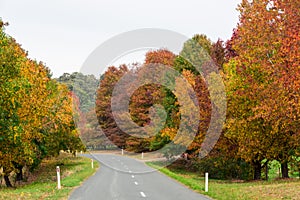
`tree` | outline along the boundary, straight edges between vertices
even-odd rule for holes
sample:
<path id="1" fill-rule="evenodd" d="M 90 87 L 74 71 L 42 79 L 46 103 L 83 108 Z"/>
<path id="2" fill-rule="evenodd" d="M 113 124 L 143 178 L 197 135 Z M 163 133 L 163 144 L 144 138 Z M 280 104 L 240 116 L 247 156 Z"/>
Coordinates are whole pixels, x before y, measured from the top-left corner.
<path id="1" fill-rule="evenodd" d="M 96 111 L 97 118 L 101 128 L 106 136 L 117 146 L 120 148 L 125 148 L 126 144 L 126 139 L 130 136 L 122 131 L 117 125 L 114 118 L 111 107 L 111 101 L 113 90 L 115 85 L 118 81 L 128 70 L 127 66 L 123 65 L 118 68 L 112 66 L 108 68 L 100 82 L 100 86 L 97 92 L 96 107 L 95 111 Z"/>
<path id="2" fill-rule="evenodd" d="M 77 122 L 80 132 L 80 136 L 87 148 L 92 149 L 106 149 L 112 146 L 113 146 L 112 142 L 108 139 L 101 129 L 94 109 L 93 109 L 86 113 L 81 113 L 80 119 L 78 123 Z"/>
<path id="3" fill-rule="evenodd" d="M 227 55 L 231 55 L 229 62 L 226 66 L 226 78 L 228 99 L 229 117 L 227 121 L 227 130 L 226 137 L 233 138 L 239 143 L 239 155 L 252 163 L 255 169 L 255 174 L 254 179 L 260 179 L 261 162 L 265 159 L 270 160 L 277 159 L 284 165 L 283 169 L 287 170 L 287 163 L 290 159 L 298 145 L 294 140 L 299 140 L 299 130 L 297 125 L 299 122 L 299 110 L 297 104 L 299 97 L 298 79 L 299 69 L 295 66 L 299 66 L 299 52 L 292 49 L 299 49 L 299 6 L 299 2 L 287 1 L 254 1 L 250 2 L 245 0 L 238 6 L 241 14 L 239 26 L 235 31 L 231 40 L 227 44 Z M 282 174 L 288 178 L 288 172 Z"/>
<path id="4" fill-rule="evenodd" d="M 157 104 L 162 105 L 166 113 L 166 119 L 164 127 L 155 135 L 155 137 L 150 139 L 150 144 L 149 149 L 151 151 L 160 149 L 171 141 L 171 139 L 168 135 L 164 134 L 165 131 L 170 130 L 177 131 L 179 123 L 178 108 L 177 100 L 175 96 L 171 90 L 162 85 L 150 84 L 152 85 L 148 85 L 141 87 L 147 90 L 147 93 L 153 96 L 153 100 L 149 99 L 150 101 L 143 105 L 144 104 L 137 99 L 142 99 L 146 92 L 141 92 L 138 97 L 134 97 L 136 100 L 133 99 L 132 103 L 134 112 L 140 112 L 136 108 L 140 107 L 144 107 L 147 111 L 147 115 L 149 118 L 149 109 L 152 105 Z M 161 49 L 154 51 L 150 51 L 146 53 L 145 64 L 140 68 L 148 68 L 152 66 L 152 65 L 157 66 L 161 66 L 164 68 L 173 68 L 174 63 L 176 55 L 169 51 L 165 49 Z"/>
<path id="5" fill-rule="evenodd" d="M 73 113 L 71 99 L 68 95 L 69 91 L 61 85 L 51 80 L 51 74 L 48 68 L 42 64 L 27 58 L 27 54 L 13 38 L 5 34 L 2 21 L 1 20 L 0 39 L 0 56 L 1 60 L 0 77 L 0 111 L 0 166 L 3 170 L 5 182 L 8 187 L 12 186 L 9 177 L 11 172 L 17 173 L 17 180 L 23 180 L 22 171 L 24 166 L 28 166 L 30 169 L 34 169 L 46 155 L 51 156 L 50 151 L 60 151 L 64 145 L 70 148 L 83 148 L 75 127 L 73 121 Z"/>
<path id="6" fill-rule="evenodd" d="M 6 184 L 9 188 L 12 186 L 9 180 L 9 174 L 13 169 L 14 167 L 11 161 L 15 158 L 10 154 L 13 146 L 14 146 L 17 139 L 20 142 L 21 137 L 17 137 L 22 130 L 18 113 L 18 108 L 20 107 L 20 103 L 17 100 L 20 95 L 16 93 L 21 90 L 22 86 L 26 84 L 21 80 L 19 74 L 21 69 L 20 62 L 26 58 L 26 52 L 21 49 L 20 45 L 17 44 L 14 39 L 8 36 L 4 32 L 4 27 L 5 23 L 0 20 L 0 61 L 1 65 L 0 72 L 0 108 L 1 112 L 0 119 L 0 144 L 1 148 L 0 155 L 0 167 L 2 167 Z"/>
<path id="7" fill-rule="evenodd" d="M 217 42 L 212 44 L 212 48 L 210 56 L 211 56 L 214 62 L 218 67 L 218 68 L 220 71 L 223 70 L 223 66 L 225 62 L 225 51 L 224 42 L 220 39 L 219 38 Z"/>

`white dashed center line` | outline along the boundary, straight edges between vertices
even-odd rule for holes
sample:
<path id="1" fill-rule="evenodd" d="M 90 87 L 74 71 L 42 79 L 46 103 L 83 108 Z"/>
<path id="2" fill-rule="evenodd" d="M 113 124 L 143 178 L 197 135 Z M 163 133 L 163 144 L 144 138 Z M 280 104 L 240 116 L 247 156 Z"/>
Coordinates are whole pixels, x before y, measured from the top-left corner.
<path id="1" fill-rule="evenodd" d="M 136 186 L 137 184 L 138 186 L 138 182 L 134 182 Z"/>
<path id="2" fill-rule="evenodd" d="M 134 178 L 134 175 L 130 176 L 133 178 Z"/>
<path id="3" fill-rule="evenodd" d="M 140 192 L 140 193 L 142 197 L 146 197 L 146 195 L 142 192 Z"/>

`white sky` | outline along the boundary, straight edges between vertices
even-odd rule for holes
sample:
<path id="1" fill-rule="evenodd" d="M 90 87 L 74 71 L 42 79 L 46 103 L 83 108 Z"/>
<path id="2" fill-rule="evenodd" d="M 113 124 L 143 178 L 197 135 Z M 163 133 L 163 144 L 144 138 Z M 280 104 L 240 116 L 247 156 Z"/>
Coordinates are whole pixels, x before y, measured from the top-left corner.
<path id="1" fill-rule="evenodd" d="M 29 54 L 30 57 L 43 62 L 50 68 L 55 78 L 66 72 L 70 72 L 78 71 L 90 53 L 98 46 L 110 38 L 123 32 L 141 28 L 158 28 L 171 30 L 185 35 L 190 38 L 195 34 L 206 34 L 211 40 L 215 41 L 219 38 L 225 40 L 229 39 L 238 21 L 238 12 L 235 10 L 240 0 L 189 0 L 185 1 L 163 0 L 98 0 L 0 0 L 0 16 L 2 20 L 11 24 L 6 28 L 6 32 L 15 38 Z M 131 62 L 140 61 L 144 58 L 137 58 Z"/>

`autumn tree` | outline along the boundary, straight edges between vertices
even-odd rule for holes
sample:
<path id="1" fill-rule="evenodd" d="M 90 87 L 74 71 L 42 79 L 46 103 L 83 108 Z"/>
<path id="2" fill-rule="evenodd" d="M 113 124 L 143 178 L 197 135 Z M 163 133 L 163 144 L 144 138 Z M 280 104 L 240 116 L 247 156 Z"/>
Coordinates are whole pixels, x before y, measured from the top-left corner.
<path id="1" fill-rule="evenodd" d="M 227 44 L 229 48 L 228 55 L 232 56 L 225 68 L 228 99 L 229 115 L 227 122 L 227 131 L 226 136 L 237 141 L 239 145 L 239 155 L 248 161 L 253 164 L 255 170 L 254 179 L 260 179 L 261 168 L 263 159 L 270 160 L 277 159 L 283 164 L 283 176 L 288 178 L 287 167 L 287 163 L 298 147 L 299 130 L 295 124 L 299 123 L 299 108 L 298 104 L 299 94 L 298 79 L 299 69 L 295 66 L 299 66 L 299 51 L 293 49 L 299 49 L 299 2 L 291 1 L 254 1 L 250 2 L 245 0 L 240 4 L 239 9 L 241 14 L 239 26 L 235 31 L 232 39 Z"/>
<path id="2" fill-rule="evenodd" d="M 174 130 L 178 129 L 179 119 L 177 114 L 178 110 L 178 106 L 176 104 L 177 101 L 175 96 L 171 90 L 162 85 L 150 84 L 151 85 L 146 85 L 140 88 L 140 90 L 144 89 L 144 93 L 142 90 L 138 95 L 132 97 L 132 113 L 143 113 L 147 112 L 147 117 L 149 120 L 149 108 L 155 104 L 159 104 L 163 106 L 163 107 L 166 112 L 166 119 L 164 127 L 155 135 L 155 137 L 150 140 L 149 150 L 155 150 L 159 149 L 165 145 L 165 144 L 169 143 L 171 138 L 163 136 L 163 132 L 170 129 Z M 165 68 L 173 68 L 175 58 L 176 58 L 175 54 L 165 49 L 158 49 L 160 50 L 146 52 L 145 61 L 141 68 L 148 68 L 154 65 L 159 65 Z M 152 96 L 152 99 L 148 99 L 146 104 L 138 100 L 144 99 L 145 94 Z M 142 110 L 138 110 L 139 106 Z"/>
<path id="3" fill-rule="evenodd" d="M 0 121 L 0 166 L 3 170 L 5 182 L 8 187 L 12 186 L 8 176 L 14 171 L 17 175 L 17 180 L 22 180 L 22 172 L 24 165 L 33 170 L 37 166 L 46 155 L 50 156 L 49 151 L 56 149 L 56 152 L 62 149 L 62 144 L 66 145 L 70 148 L 83 148 L 73 123 L 73 113 L 71 99 L 68 95 L 68 90 L 62 86 L 51 80 L 51 75 L 48 68 L 44 66 L 41 62 L 39 63 L 28 58 L 27 54 L 13 38 L 5 34 L 2 21 L 1 20 L 0 39 L 0 54 L 1 60 L 0 77 L 0 106 L 1 110 Z M 51 134 L 44 134 L 50 122 L 57 121 L 53 128 Z M 49 137 L 55 138 L 52 141 L 60 141 L 58 146 L 57 143 L 50 143 Z M 51 89 L 56 88 L 56 91 Z"/>
<path id="4" fill-rule="evenodd" d="M 80 132 L 80 137 L 87 148 L 92 149 L 105 149 L 113 147 L 113 143 L 109 140 L 101 129 L 97 117 L 95 113 L 95 109 L 91 109 L 89 112 L 85 113 L 80 113 L 80 118 L 78 123 L 77 124 L 79 128 Z"/>
<path id="5" fill-rule="evenodd" d="M 18 109 L 21 105 L 16 100 L 20 96 L 16 93 L 21 89 L 22 85 L 26 85 L 20 80 L 20 74 L 21 66 L 20 62 L 26 58 L 26 54 L 15 41 L 14 39 L 8 36 L 4 32 L 4 23 L 0 20 L 1 27 L 0 28 L 0 50 L 1 48 L 0 57 L 0 61 L 1 65 L 0 72 L 0 108 L 1 112 L 0 121 L 0 143 L 1 147 L 0 158 L 0 165 L 3 169 L 4 176 L 5 180 L 7 186 L 12 186 L 9 180 L 9 174 L 13 169 L 14 167 L 12 163 L 13 157 L 10 153 L 12 146 L 14 146 L 15 142 L 21 143 L 21 138 L 16 136 L 23 131 L 20 125 L 20 119 L 18 115 Z"/>
<path id="6" fill-rule="evenodd" d="M 196 94 L 198 99 L 197 105 L 199 108 L 199 125 L 197 133 L 192 143 L 188 148 L 188 152 L 194 156 L 194 158 L 198 156 L 207 131 L 210 122 L 211 116 L 211 110 L 212 108 L 210 96 L 207 85 L 206 75 L 206 68 L 209 68 L 209 64 L 207 61 L 211 60 L 210 56 L 214 51 L 214 55 L 217 55 L 217 48 L 213 48 L 214 44 L 207 36 L 203 35 L 195 35 L 194 37 L 186 42 L 180 54 L 175 61 L 174 68 L 180 72 L 186 79 L 192 87 Z"/>
<path id="7" fill-rule="evenodd" d="M 196 95 L 194 99 L 188 93 L 186 96 L 189 100 L 198 101 L 191 104 L 196 105 L 199 110 L 197 114 L 199 117 L 198 129 L 195 137 L 192 143 L 188 147 L 188 152 L 197 157 L 199 153 L 209 125 L 211 117 L 211 101 L 207 85 L 206 74 L 207 72 L 216 70 L 218 69 L 208 69 L 213 65 L 208 61 L 214 61 L 220 70 L 224 62 L 224 51 L 223 42 L 220 40 L 215 44 L 204 35 L 195 35 L 192 39 L 186 42 L 182 51 L 179 56 L 166 56 L 166 52 L 163 51 L 151 52 L 146 55 L 146 61 L 159 62 L 165 64 L 178 71 L 191 87 L 191 89 Z M 165 144 L 173 140 L 178 132 L 179 125 L 186 124 L 185 130 L 189 130 L 191 125 L 190 123 L 185 122 L 181 116 L 180 107 L 177 97 L 179 95 L 183 96 L 175 90 L 164 90 L 164 106 L 168 114 L 166 125 L 165 127 L 158 136 L 162 142 L 158 144 Z M 185 87 L 187 86 L 181 83 L 178 78 L 179 83 L 174 83 L 178 89 L 181 87 Z M 173 57 L 173 62 L 167 62 L 167 57 Z M 154 140 L 151 145 L 157 145 L 156 140 Z M 182 138 L 181 142 L 184 140 L 188 141 L 188 138 Z M 179 140 L 174 143 L 180 143 Z M 164 58 L 166 59 L 160 59 L 160 57 Z"/>
<path id="8" fill-rule="evenodd" d="M 111 100 L 113 91 L 116 84 L 120 79 L 128 70 L 127 66 L 123 65 L 118 68 L 114 67 L 109 67 L 107 71 L 104 73 L 103 77 L 100 81 L 99 87 L 97 91 L 96 106 L 95 110 L 99 124 L 104 133 L 114 144 L 120 148 L 125 148 L 126 144 L 126 140 L 129 136 L 128 134 L 121 130 L 115 122 L 111 107 Z"/>

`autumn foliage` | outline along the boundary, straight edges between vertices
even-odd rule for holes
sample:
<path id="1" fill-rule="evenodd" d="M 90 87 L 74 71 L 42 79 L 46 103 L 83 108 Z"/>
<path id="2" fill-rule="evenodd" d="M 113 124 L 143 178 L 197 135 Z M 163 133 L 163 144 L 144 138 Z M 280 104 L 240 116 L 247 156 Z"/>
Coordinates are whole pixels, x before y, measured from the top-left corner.
<path id="1" fill-rule="evenodd" d="M 50 71 L 44 65 L 28 58 L 27 54 L 15 40 L 4 32 L 4 24 L 0 21 L 0 84 L 0 168 L 2 169 L 5 181 L 7 186 L 12 186 L 9 177 L 12 172 L 17 173 L 17 180 L 22 180 L 22 171 L 24 167 L 31 170 L 38 166 L 42 159 L 48 156 L 54 156 L 59 154 L 60 150 L 69 150 L 73 152 L 84 148 L 80 140 L 73 118 L 72 95 L 68 89 L 51 78 Z"/>
<path id="2" fill-rule="evenodd" d="M 299 156 L 299 96 L 300 92 L 299 87 L 299 44 L 300 40 L 299 35 L 300 22 L 299 1 L 283 1 L 279 0 L 271 1 L 254 1 L 250 2 L 245 0 L 239 5 L 240 17 L 240 22 L 232 38 L 228 43 L 228 49 L 229 61 L 225 66 L 225 77 L 228 94 L 228 106 L 227 131 L 226 136 L 236 141 L 238 145 L 238 155 L 252 164 L 255 170 L 254 179 L 260 179 L 261 169 L 263 164 L 273 160 L 277 160 L 282 163 L 282 170 L 283 177 L 288 178 L 288 171 L 287 163 L 292 161 L 295 157 Z"/>
<path id="3" fill-rule="evenodd" d="M 73 120 L 84 116 L 81 122 L 82 137 L 89 141 L 88 146 L 114 145 L 132 152 L 152 152 L 163 148 L 166 158 L 176 155 L 177 150 L 165 148 L 170 144 L 184 144 L 192 137 L 188 134 L 196 129 L 192 141 L 186 145 L 185 152 L 189 154 L 186 166 L 193 166 L 199 170 L 222 174 L 223 178 L 242 178 L 249 179 L 249 174 L 253 174 L 253 179 L 261 179 L 262 169 L 266 168 L 265 175 L 267 180 L 269 162 L 276 160 L 281 163 L 282 177 L 288 179 L 290 162 L 299 167 L 300 143 L 300 2 L 291 0 L 267 0 L 255 1 L 243 0 L 238 7 L 240 18 L 230 40 L 213 42 L 205 35 L 196 35 L 184 43 L 182 51 L 177 55 L 165 49 L 153 50 L 145 54 L 145 62 L 131 66 L 122 65 L 118 67 L 111 66 L 101 75 L 99 87 L 96 93 L 88 86 L 78 88 L 78 93 L 70 92 L 71 82 L 75 79 L 74 74 L 65 74 L 58 79 L 68 85 L 61 84 L 52 79 L 49 70 L 44 65 L 28 58 L 27 54 L 13 38 L 4 33 L 4 23 L 0 21 L 0 146 L 0 165 L 7 185 L 11 186 L 8 175 L 14 171 L 20 178 L 23 167 L 34 169 L 44 157 L 57 155 L 61 149 L 75 151 L 84 148 L 79 138 L 79 133 Z M 218 142 L 206 158 L 200 160 L 199 155 L 209 129 L 213 128 L 212 117 L 214 109 L 217 113 L 223 109 L 215 104 L 225 100 L 227 104 L 226 121 Z M 135 77 L 147 76 L 151 69 L 167 68 L 162 77 L 154 73 L 144 84 L 136 88 L 140 80 Z M 84 82 L 99 83 L 95 77 L 76 73 L 80 78 L 78 85 Z M 227 99 L 217 98 L 223 88 L 215 84 L 221 78 L 225 85 Z M 159 131 L 152 127 L 154 120 L 164 120 Z M 121 81 L 127 85 L 115 96 L 115 89 Z M 191 114 L 197 122 L 197 127 L 185 116 Z M 124 103 L 129 113 L 123 112 L 122 107 Z M 92 103 L 96 94 L 96 109 Z M 179 137 L 178 134 L 181 126 L 184 131 Z M 187 103 L 186 108 L 182 109 L 182 102 Z M 171 78 L 171 72 L 179 76 Z M 168 84 L 157 84 L 166 80 Z M 153 110 L 157 111 L 157 116 L 153 115 Z M 210 70 L 216 72 L 207 75 Z M 130 74 L 129 79 L 122 79 Z M 117 118 L 124 119 L 118 123 Z M 78 96 L 86 96 L 80 100 Z M 129 99 L 127 106 L 125 99 Z M 72 107 L 72 98 L 75 102 Z"/>
<path id="4" fill-rule="evenodd" d="M 234 29 L 231 39 L 225 42 L 219 39 L 215 44 L 204 35 L 196 35 L 190 40 L 186 42 L 180 55 L 176 55 L 165 49 L 148 52 L 144 63 L 133 69 L 110 67 L 104 75 L 103 84 L 98 91 L 97 108 L 98 120 L 112 141 L 119 146 L 135 152 L 152 151 L 162 148 L 168 143 L 189 140 L 184 136 L 173 140 L 178 132 L 179 126 L 183 124 L 188 130 L 189 122 L 183 120 L 178 97 L 178 91 L 168 89 L 161 85 L 153 84 L 147 84 L 137 89 L 131 97 L 129 108 L 131 120 L 142 128 L 150 124 L 150 109 L 155 104 L 161 104 L 166 113 L 166 120 L 162 129 L 153 136 L 146 138 L 133 137 L 119 130 L 110 112 L 110 100 L 114 85 L 128 72 L 137 74 L 152 64 L 164 65 L 178 71 L 188 83 L 196 94 L 198 101 L 193 103 L 200 109 L 195 113 L 200 117 L 198 129 L 193 141 L 188 147 L 186 151 L 199 168 L 204 169 L 203 165 L 209 166 L 205 170 L 220 169 L 223 162 L 237 170 L 243 168 L 247 173 L 239 172 L 239 176 L 233 175 L 234 170 L 226 169 L 233 177 L 249 177 L 248 175 L 253 172 L 253 179 L 261 179 L 262 168 L 266 169 L 266 179 L 268 164 L 275 159 L 281 163 L 282 175 L 285 179 L 289 176 L 288 169 L 289 163 L 297 163 L 300 155 L 300 132 L 299 127 L 300 62 L 299 48 L 300 39 L 299 35 L 300 26 L 299 1 L 268 0 L 260 1 L 253 1 L 243 0 L 238 9 L 240 13 L 240 20 L 238 26 Z M 218 69 L 226 86 L 227 104 L 226 122 L 219 140 L 212 152 L 202 161 L 196 160 L 211 123 L 212 108 L 216 108 L 214 102 L 219 99 L 212 99 L 212 94 L 217 93 L 221 88 L 208 88 L 209 78 L 205 76 L 205 72 L 212 66 L 212 61 Z M 195 68 L 193 61 L 200 63 L 201 70 Z M 202 47 L 199 52 L 195 52 L 195 43 Z M 173 81 L 179 88 L 183 87 L 177 79 Z M 211 77 L 210 81 L 214 82 L 216 77 Z M 192 59 L 187 61 L 186 57 Z M 252 166 L 251 171 L 248 166 Z"/>

